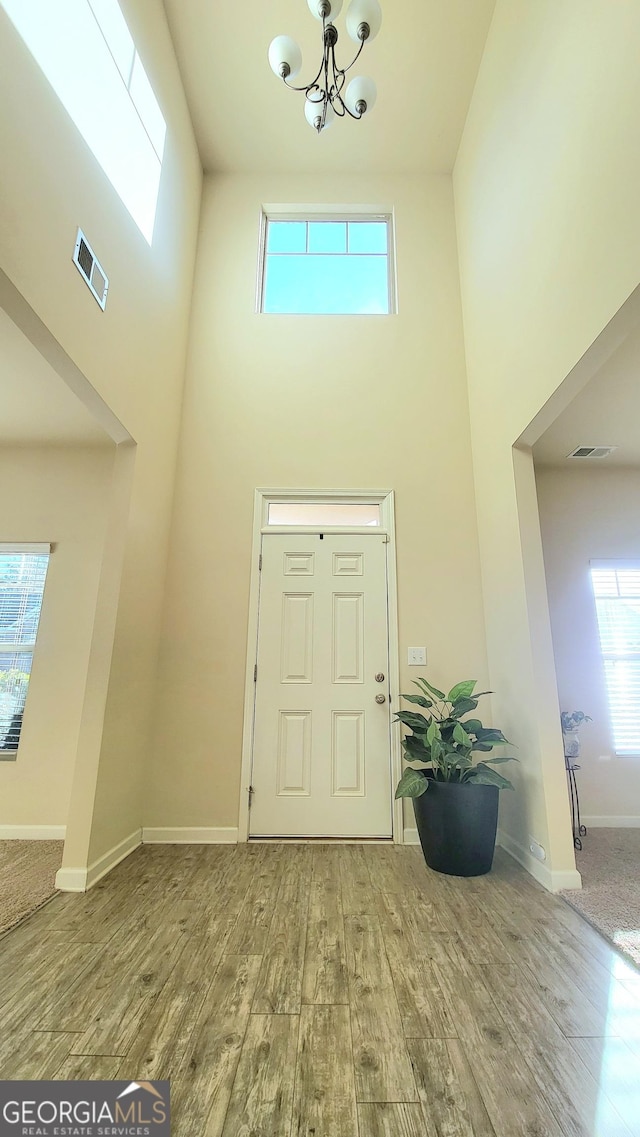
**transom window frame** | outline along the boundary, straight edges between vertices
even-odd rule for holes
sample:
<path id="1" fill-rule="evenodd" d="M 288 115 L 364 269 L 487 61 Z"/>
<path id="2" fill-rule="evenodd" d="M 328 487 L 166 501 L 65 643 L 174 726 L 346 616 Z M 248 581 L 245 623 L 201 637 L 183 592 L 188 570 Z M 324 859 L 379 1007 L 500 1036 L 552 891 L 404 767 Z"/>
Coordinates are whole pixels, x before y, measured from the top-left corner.
<path id="1" fill-rule="evenodd" d="M 277 205 L 263 204 L 260 215 L 257 276 L 255 304 L 256 314 L 270 317 L 279 316 L 321 318 L 381 318 L 385 319 L 398 314 L 398 301 L 395 226 L 395 210 L 387 205 L 327 205 L 297 204 Z M 266 279 L 268 221 L 279 222 L 384 222 L 387 227 L 387 276 L 389 307 L 387 312 L 377 313 L 269 313 L 264 311 L 264 303 Z M 368 255 L 366 254 L 325 253 L 317 255 L 329 256 Z"/>
<path id="2" fill-rule="evenodd" d="M 617 574 L 633 573 L 638 575 L 638 590 L 637 599 L 640 604 L 640 561 L 632 558 L 613 558 L 609 559 L 592 559 L 589 563 L 589 574 L 594 606 L 594 614 L 598 636 L 598 647 L 602 664 L 607 703 L 612 734 L 611 740 L 613 752 L 620 758 L 640 758 L 640 726 L 638 726 L 638 745 L 630 747 L 623 747 L 616 742 L 616 733 L 623 729 L 623 724 L 617 720 L 616 709 L 612 698 L 613 692 L 607 673 L 607 664 L 626 661 L 640 664 L 640 651 L 607 651 L 603 645 L 602 628 L 598 611 L 598 600 L 614 599 L 625 599 L 624 594 L 620 592 L 620 584 L 617 578 Z M 598 571 L 616 574 L 616 581 L 617 594 L 605 592 L 598 593 L 595 575 Z M 637 717 L 640 722 L 640 706 Z M 628 599 L 634 598 L 630 592 Z"/>

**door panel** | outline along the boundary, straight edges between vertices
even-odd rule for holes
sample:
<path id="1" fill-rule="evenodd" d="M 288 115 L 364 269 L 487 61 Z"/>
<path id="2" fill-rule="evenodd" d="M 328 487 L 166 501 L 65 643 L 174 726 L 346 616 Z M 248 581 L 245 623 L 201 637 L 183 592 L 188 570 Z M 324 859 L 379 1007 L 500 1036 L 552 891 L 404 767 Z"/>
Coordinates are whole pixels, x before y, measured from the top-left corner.
<path id="1" fill-rule="evenodd" d="M 259 836 L 391 836 L 392 812 L 388 682 L 375 682 L 376 673 L 388 674 L 386 543 L 385 534 L 264 534 L 259 619 L 250 835 Z"/>

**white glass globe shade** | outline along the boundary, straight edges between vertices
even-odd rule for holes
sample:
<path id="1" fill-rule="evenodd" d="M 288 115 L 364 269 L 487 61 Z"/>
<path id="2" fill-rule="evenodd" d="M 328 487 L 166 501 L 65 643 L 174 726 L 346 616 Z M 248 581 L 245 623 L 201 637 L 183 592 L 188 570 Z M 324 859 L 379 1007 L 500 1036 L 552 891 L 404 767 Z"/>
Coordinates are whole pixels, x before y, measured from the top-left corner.
<path id="1" fill-rule="evenodd" d="M 343 0 L 328 0 L 330 7 L 330 11 L 325 17 L 328 21 L 333 22 L 339 15 L 343 5 Z M 311 12 L 314 17 L 320 20 L 323 18 L 321 8 L 321 0 L 308 0 L 308 5 Z"/>
<path id="2" fill-rule="evenodd" d="M 366 42 L 373 40 L 380 30 L 382 19 L 382 12 L 378 0 L 352 0 L 346 16 L 347 31 L 351 38 L 357 43 L 361 42 L 358 31 L 362 23 L 368 24 L 370 29 L 369 35 Z"/>
<path id="3" fill-rule="evenodd" d="M 288 64 L 289 70 L 286 78 L 295 78 L 301 70 L 302 62 L 302 55 L 299 46 L 291 37 L 284 35 L 279 35 L 271 42 L 268 55 L 271 68 L 278 77 L 282 77 L 281 67 Z"/>
<path id="4" fill-rule="evenodd" d="M 323 101 L 315 102 L 307 98 L 305 101 L 305 116 L 310 125 L 317 130 L 316 120 L 323 115 Z M 327 104 L 325 121 L 323 130 L 329 127 L 335 119 L 335 112 L 330 104 Z"/>
<path id="5" fill-rule="evenodd" d="M 366 103 L 366 112 L 370 112 L 375 104 L 377 96 L 377 90 L 375 82 L 370 77 L 358 76 L 353 78 L 346 89 L 345 100 L 346 105 L 353 115 L 357 115 L 360 113 L 357 108 L 359 103 L 362 101 Z"/>

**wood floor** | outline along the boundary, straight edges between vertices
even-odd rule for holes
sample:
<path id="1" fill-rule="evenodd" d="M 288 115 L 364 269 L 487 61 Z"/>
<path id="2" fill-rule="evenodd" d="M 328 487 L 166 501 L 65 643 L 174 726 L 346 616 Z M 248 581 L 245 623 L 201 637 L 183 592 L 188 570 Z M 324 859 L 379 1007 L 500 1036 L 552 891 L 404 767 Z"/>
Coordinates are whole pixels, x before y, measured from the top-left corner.
<path id="1" fill-rule="evenodd" d="M 188 1137 L 640 1137 L 640 978 L 574 910 L 542 890 L 507 855 L 498 853 L 493 874 L 465 881 L 427 871 L 418 848 L 377 845 L 254 845 L 244 846 L 143 846 L 86 895 L 61 894 L 0 941 L 0 1077 L 7 1079 L 93 1078 L 171 1079 L 173 1135 Z"/>

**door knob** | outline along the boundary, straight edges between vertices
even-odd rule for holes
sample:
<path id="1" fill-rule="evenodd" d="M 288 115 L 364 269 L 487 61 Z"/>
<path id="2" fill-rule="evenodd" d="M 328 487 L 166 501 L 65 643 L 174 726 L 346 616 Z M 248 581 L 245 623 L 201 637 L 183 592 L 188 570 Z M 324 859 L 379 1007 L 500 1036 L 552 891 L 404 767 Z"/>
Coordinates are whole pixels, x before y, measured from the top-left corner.
<path id="1" fill-rule="evenodd" d="M 384 673 L 380 672 L 375 675 L 375 681 L 379 683 L 383 683 L 385 678 Z"/>
<path id="2" fill-rule="evenodd" d="M 375 700 L 377 704 L 384 704 L 386 700 L 384 695 L 383 694 L 379 694 L 375 696 Z"/>

